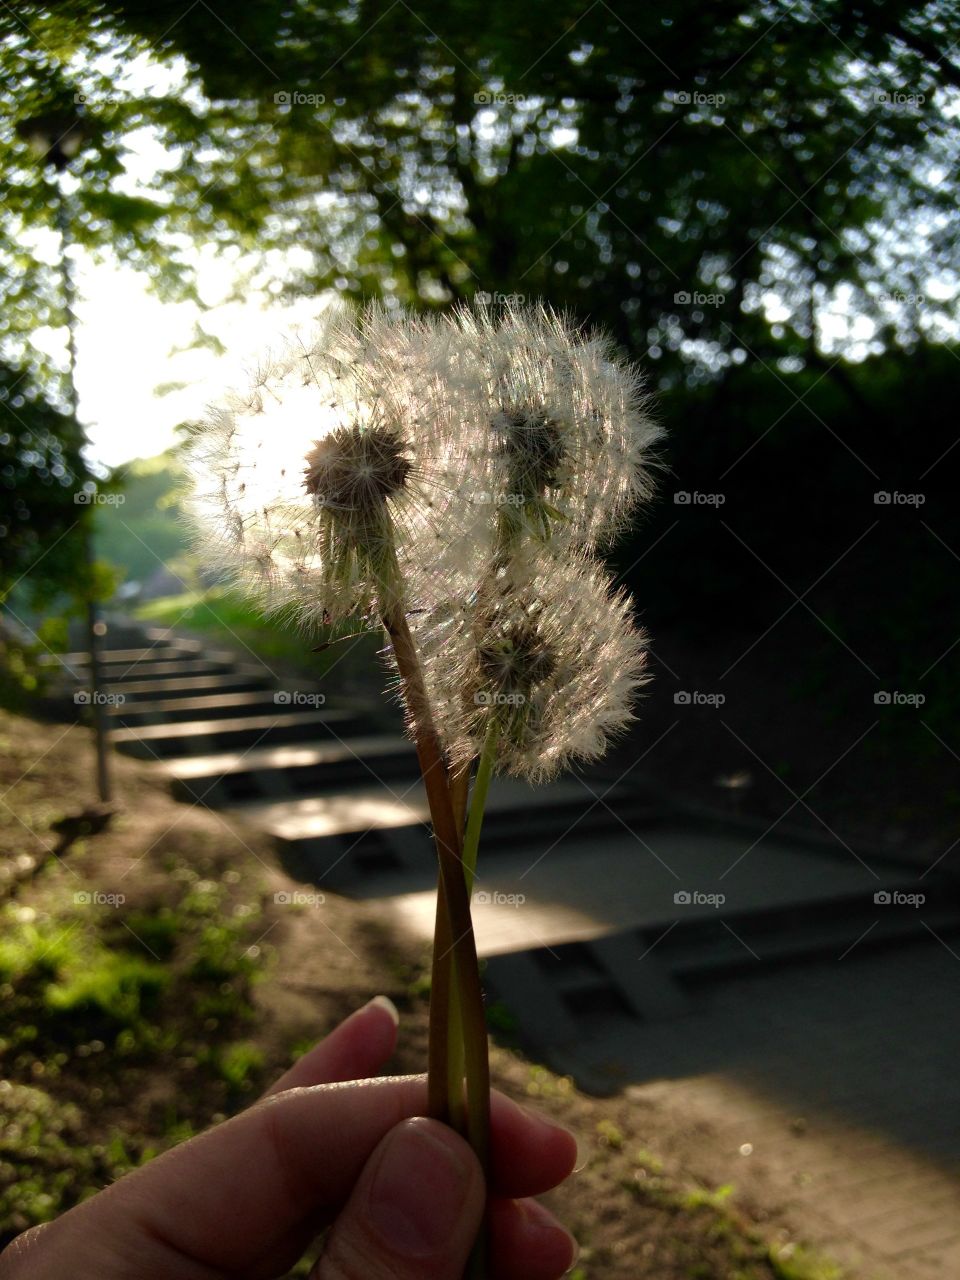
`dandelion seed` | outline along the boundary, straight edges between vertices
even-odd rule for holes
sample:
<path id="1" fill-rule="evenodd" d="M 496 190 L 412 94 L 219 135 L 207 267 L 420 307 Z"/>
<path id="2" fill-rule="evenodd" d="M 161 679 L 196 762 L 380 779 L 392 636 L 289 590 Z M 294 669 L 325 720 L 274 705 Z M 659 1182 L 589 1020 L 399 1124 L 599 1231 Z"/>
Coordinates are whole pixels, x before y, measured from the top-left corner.
<path id="1" fill-rule="evenodd" d="M 645 672 L 646 635 L 633 623 L 631 601 L 624 592 L 614 590 L 606 572 L 588 557 L 541 554 L 517 557 L 468 602 L 449 602 L 415 624 L 423 656 L 427 686 L 437 725 L 451 760 L 465 763 L 480 753 L 491 719 L 498 725 L 497 769 L 536 781 L 552 776 L 574 760 L 592 760 L 604 753 L 610 739 L 633 720 L 632 699 L 648 678 Z"/>

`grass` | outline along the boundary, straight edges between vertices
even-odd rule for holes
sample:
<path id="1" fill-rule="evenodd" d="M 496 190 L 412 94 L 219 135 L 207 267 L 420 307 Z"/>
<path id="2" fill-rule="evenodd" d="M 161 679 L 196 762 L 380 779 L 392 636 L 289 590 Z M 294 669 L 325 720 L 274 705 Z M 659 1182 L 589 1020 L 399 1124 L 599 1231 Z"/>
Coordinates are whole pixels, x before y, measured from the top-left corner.
<path id="1" fill-rule="evenodd" d="M 273 891 L 290 885 L 270 868 L 270 848 L 251 831 L 173 802 L 146 765 L 117 757 L 116 784 L 122 811 L 107 831 L 76 844 L 65 863 L 48 859 L 41 872 L 0 909 L 0 999 L 6 1015 L 0 1046 L 0 1246 L 29 1225 L 51 1219 L 121 1175 L 245 1106 L 331 1025 L 379 990 L 392 997 L 402 1013 L 401 1043 L 392 1068 L 401 1072 L 421 1071 L 426 1055 L 429 953 L 398 939 L 378 906 L 327 895 L 320 931 L 313 913 L 277 908 Z M 580 1142 L 580 1171 L 547 1199 L 583 1245 L 577 1280 L 842 1280 L 839 1269 L 788 1239 L 774 1212 L 759 1225 L 729 1186 L 698 1181 L 674 1151 L 674 1120 L 625 1099 L 585 1099 L 572 1080 L 525 1058 L 497 1035 L 491 1065 L 497 1085 L 576 1131 Z M 92 774 L 88 736 L 0 714 L 0 784 L 23 825 L 0 827 L 0 859 L 43 850 L 51 821 L 79 805 Z M 92 891 L 125 893 L 123 904 L 108 905 Z M 309 1258 L 292 1275 L 308 1275 Z"/>

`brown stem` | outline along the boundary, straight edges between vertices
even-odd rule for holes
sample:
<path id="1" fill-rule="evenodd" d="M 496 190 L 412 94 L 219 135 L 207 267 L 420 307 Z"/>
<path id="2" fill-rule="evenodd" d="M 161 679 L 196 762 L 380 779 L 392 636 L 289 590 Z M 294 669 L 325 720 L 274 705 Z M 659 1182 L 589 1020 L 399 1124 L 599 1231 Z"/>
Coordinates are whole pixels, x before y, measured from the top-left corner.
<path id="1" fill-rule="evenodd" d="M 402 608 L 384 610 L 382 621 L 392 643 L 396 665 L 403 681 L 407 707 L 413 725 L 416 749 L 431 815 L 439 861 L 441 891 L 446 910 L 449 935 L 435 939 L 434 969 L 454 958 L 461 998 L 468 1093 L 469 1138 L 482 1167 L 486 1172 L 489 1140 L 489 1069 L 485 1015 L 469 901 L 460 853 L 463 832 L 457 826 L 443 757 L 432 718 L 416 649 Z M 438 1001 L 439 992 L 431 992 L 431 1039 L 442 1029 L 434 1020 L 435 1006 L 446 1042 L 449 988 Z M 431 1097 L 449 1114 L 446 1068 L 430 1084 Z M 441 1052 L 438 1045 L 431 1044 L 431 1071 Z"/>

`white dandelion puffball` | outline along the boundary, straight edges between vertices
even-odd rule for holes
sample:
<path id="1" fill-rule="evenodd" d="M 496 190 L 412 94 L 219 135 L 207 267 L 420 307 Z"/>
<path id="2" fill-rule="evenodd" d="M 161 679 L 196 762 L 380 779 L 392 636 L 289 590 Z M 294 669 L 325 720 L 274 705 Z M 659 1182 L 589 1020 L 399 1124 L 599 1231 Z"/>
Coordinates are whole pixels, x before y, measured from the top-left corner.
<path id="1" fill-rule="evenodd" d="M 202 558 L 269 612 L 284 611 L 306 624 L 336 620 L 382 606 L 404 576 L 411 601 L 429 601 L 431 576 L 442 565 L 447 573 L 458 556 L 478 565 L 485 552 L 482 531 L 463 517 L 462 496 L 468 462 L 465 438 L 454 431 L 445 391 L 432 371 L 436 326 L 412 316 L 371 307 L 358 315 L 342 307 L 325 313 L 310 338 L 292 339 L 263 361 L 246 392 L 231 392 L 194 432 L 186 459 L 193 486 L 189 506 Z"/>
<path id="2" fill-rule="evenodd" d="M 621 357 L 609 337 L 586 334 L 566 318 L 544 306 L 509 305 L 499 314 L 482 307 L 461 308 L 445 320 L 457 337 L 447 344 L 444 377 L 464 415 L 474 466 L 469 502 L 494 506 L 500 549 L 512 549 L 529 537 L 542 541 L 566 538 L 587 549 L 605 544 L 621 529 L 633 506 L 653 493 L 652 470 L 659 464 L 651 448 L 663 433 L 653 416 L 640 370 Z"/>
<path id="3" fill-rule="evenodd" d="M 632 700 L 645 682 L 646 636 L 633 622 L 631 599 L 625 592 L 614 590 L 608 573 L 588 556 L 541 554 L 513 558 L 508 567 L 498 570 L 467 604 L 452 600 L 416 622 L 415 631 L 423 658 L 427 688 L 438 730 L 451 762 L 464 763 L 480 753 L 491 720 L 498 727 L 496 769 L 537 781 L 548 778 L 573 761 L 596 759 L 604 753 L 610 739 L 633 721 Z"/>

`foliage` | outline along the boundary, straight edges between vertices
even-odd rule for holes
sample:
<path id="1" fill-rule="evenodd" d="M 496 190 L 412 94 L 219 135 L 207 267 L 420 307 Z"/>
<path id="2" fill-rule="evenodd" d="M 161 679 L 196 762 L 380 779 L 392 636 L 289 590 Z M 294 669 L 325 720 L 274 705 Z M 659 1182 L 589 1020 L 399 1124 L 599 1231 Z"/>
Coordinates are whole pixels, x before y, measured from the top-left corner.
<path id="1" fill-rule="evenodd" d="M 609 326 L 655 359 L 718 362 L 755 352 L 806 355 L 814 345 L 810 309 L 844 281 L 854 286 L 849 306 L 875 320 L 882 340 L 914 341 L 920 323 L 935 331 L 936 317 L 880 296 L 923 293 L 927 276 L 956 269 L 950 231 L 956 217 L 953 184 L 945 180 L 957 141 L 947 118 L 960 78 L 948 48 L 957 24 L 954 3 L 917 7 L 902 0 L 833 0 L 814 11 L 779 0 L 710 8 L 687 1 L 618 13 L 565 0 L 544 8 L 431 1 L 382 7 L 362 0 L 340 7 L 274 0 L 239 8 L 225 0 L 187 8 L 173 0 L 141 5 L 74 0 L 56 7 L 23 2 L 5 52 L 12 118 L 69 111 L 79 90 L 87 144 L 77 162 L 77 238 L 149 268 L 162 291 L 189 289 L 192 248 L 197 241 L 302 251 L 290 285 L 433 303 L 476 293 L 545 295 Z M 8 133 L 0 157 L 6 188 L 7 228 L 49 221 L 52 174 L 38 183 L 22 140 Z M 21 249 L 10 329 L 30 328 L 49 293 L 42 266 Z M 166 151 L 153 178 L 135 179 L 138 130 Z M 776 290 L 788 319 L 771 327 L 761 298 Z M 725 294 L 725 306 L 677 303 L 675 294 Z M 908 224 L 923 253 L 892 232 Z M 143 72 L 140 83 L 124 74 L 131 64 Z"/>

